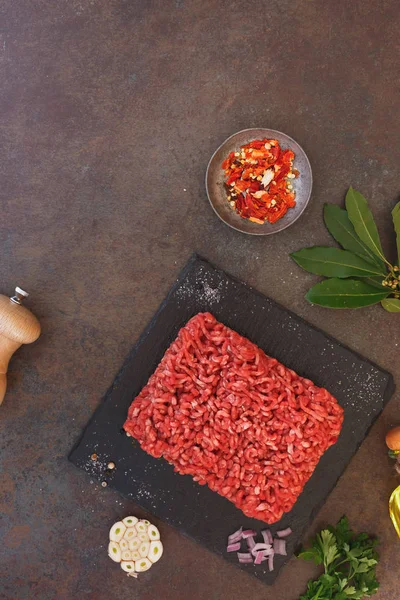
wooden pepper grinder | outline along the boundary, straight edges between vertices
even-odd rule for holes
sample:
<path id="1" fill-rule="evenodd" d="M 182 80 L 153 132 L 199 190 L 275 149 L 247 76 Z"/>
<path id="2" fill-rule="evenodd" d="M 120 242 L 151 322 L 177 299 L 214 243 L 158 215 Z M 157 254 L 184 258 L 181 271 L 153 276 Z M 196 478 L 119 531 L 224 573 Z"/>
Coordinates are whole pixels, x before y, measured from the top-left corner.
<path id="1" fill-rule="evenodd" d="M 29 294 L 17 287 L 15 290 L 15 296 L 10 298 L 0 294 L 0 404 L 2 404 L 6 392 L 7 382 L 6 375 L 10 358 L 17 349 L 23 344 L 31 343 L 38 339 L 41 329 L 39 321 L 28 309 L 21 305 L 23 300 L 27 298 Z"/>

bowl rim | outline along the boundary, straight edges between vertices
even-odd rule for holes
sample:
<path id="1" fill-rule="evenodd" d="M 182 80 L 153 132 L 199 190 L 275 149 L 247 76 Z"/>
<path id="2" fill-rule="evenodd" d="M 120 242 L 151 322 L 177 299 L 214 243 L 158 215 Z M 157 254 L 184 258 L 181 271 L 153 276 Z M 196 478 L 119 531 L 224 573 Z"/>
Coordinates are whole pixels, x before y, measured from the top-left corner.
<path id="1" fill-rule="evenodd" d="M 293 138 L 284 132 L 264 127 L 258 128 L 248 128 L 238 131 L 231 135 L 222 142 L 214 152 L 210 158 L 206 169 L 205 178 L 205 184 L 207 196 L 212 208 L 215 213 L 223 223 L 238 232 L 248 235 L 258 236 L 271 235 L 277 233 L 286 229 L 295 223 L 301 216 L 305 210 L 309 202 L 311 196 L 313 185 L 313 175 L 310 161 L 303 147 Z M 258 130 L 263 130 L 279 134 L 283 136 L 288 140 L 294 142 L 301 150 L 305 158 L 310 174 L 310 185 L 308 194 L 301 210 L 294 219 L 276 231 L 251 232 L 243 230 L 228 222 L 218 213 L 210 196 L 208 185 L 208 177 L 210 166 L 215 156 L 228 141 L 240 134 Z"/>

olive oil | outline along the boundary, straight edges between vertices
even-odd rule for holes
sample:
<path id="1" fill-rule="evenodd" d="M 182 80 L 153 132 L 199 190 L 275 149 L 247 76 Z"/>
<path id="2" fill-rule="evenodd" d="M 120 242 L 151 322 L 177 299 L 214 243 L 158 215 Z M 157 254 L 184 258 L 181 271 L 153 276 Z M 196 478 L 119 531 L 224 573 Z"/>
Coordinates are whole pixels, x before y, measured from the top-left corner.
<path id="1" fill-rule="evenodd" d="M 400 486 L 398 486 L 393 492 L 390 498 L 389 503 L 389 511 L 395 530 L 400 538 Z"/>

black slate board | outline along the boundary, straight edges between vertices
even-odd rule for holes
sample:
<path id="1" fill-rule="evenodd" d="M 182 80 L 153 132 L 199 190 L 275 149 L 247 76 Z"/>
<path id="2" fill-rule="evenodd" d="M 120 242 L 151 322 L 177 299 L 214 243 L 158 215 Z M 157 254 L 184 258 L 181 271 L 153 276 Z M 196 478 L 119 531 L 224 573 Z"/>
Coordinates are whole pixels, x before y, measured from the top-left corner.
<path id="1" fill-rule="evenodd" d="M 269 584 L 277 577 L 279 570 L 298 545 L 305 529 L 309 525 L 394 391 L 393 379 L 390 374 L 350 350 L 266 297 L 194 255 L 184 269 L 156 314 L 129 355 L 124 366 L 69 457 L 74 464 L 131 499 L 137 504 L 232 563 Z M 151 458 L 121 431 L 130 403 L 146 383 L 180 328 L 194 315 L 208 310 L 219 320 L 254 342 L 266 352 L 297 372 L 329 390 L 344 408 L 345 414 L 343 429 L 338 442 L 326 452 L 291 512 L 284 516 L 279 523 L 271 527 L 272 531 L 290 526 L 294 532 L 288 542 L 288 557 L 276 557 L 274 572 L 268 573 L 265 563 L 258 566 L 238 564 L 236 554 L 226 555 L 226 537 L 241 525 L 259 530 L 266 528 L 264 523 L 246 517 L 228 501 L 204 486 L 200 486 L 189 476 L 177 475 L 165 460 Z M 116 469 L 108 474 L 106 466 L 110 460 L 116 463 Z M 99 456 L 95 464 L 89 459 L 93 451 Z"/>

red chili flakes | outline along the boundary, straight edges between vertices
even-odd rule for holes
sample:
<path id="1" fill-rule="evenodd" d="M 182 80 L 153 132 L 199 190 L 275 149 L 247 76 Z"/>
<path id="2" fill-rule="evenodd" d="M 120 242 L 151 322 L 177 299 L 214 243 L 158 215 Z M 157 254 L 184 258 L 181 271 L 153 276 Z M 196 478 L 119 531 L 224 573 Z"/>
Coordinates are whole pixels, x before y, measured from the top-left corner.
<path id="1" fill-rule="evenodd" d="M 295 155 L 291 149 L 282 149 L 277 140 L 269 139 L 262 140 L 255 140 L 241 147 L 239 151 L 230 153 L 222 164 L 226 178 L 225 184 L 228 193 L 227 198 L 231 206 L 241 217 L 256 223 L 262 224 L 266 222 L 274 223 L 283 217 L 289 209 L 296 205 L 292 182 L 300 173 L 292 167 Z"/>
<path id="2" fill-rule="evenodd" d="M 200 313 L 191 319 L 181 330 L 146 385 L 130 406 L 124 429 L 139 441 L 142 448 L 154 457 L 165 457 L 180 474 L 189 474 L 201 485 L 206 485 L 231 501 L 247 515 L 271 523 L 278 521 L 284 513 L 290 511 L 325 451 L 338 440 L 343 420 L 343 410 L 332 395 L 270 357 L 254 344 L 219 322 L 209 313 Z"/>

